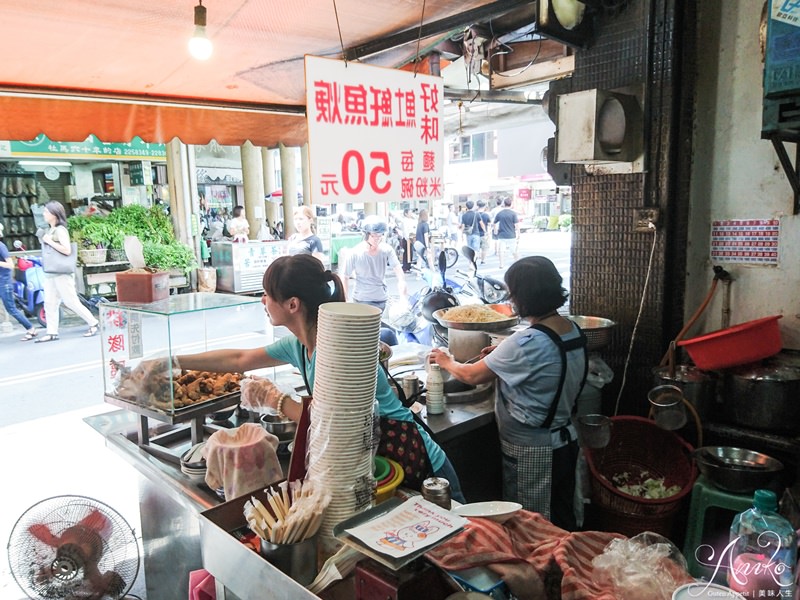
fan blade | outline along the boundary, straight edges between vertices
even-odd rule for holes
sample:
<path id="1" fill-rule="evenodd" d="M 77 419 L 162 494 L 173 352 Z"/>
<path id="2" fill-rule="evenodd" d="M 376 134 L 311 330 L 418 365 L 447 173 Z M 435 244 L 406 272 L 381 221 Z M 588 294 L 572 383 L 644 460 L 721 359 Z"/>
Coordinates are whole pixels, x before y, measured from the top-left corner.
<path id="1" fill-rule="evenodd" d="M 96 532 L 105 540 L 109 538 L 112 531 L 112 524 L 109 518 L 104 513 L 94 508 L 90 513 L 79 522 L 79 524 Z"/>
<path id="2" fill-rule="evenodd" d="M 57 547 L 60 543 L 60 538 L 53 535 L 47 526 L 42 524 L 33 524 L 28 527 L 29 532 L 40 541 L 52 547 Z"/>
<path id="3" fill-rule="evenodd" d="M 95 598 L 99 600 L 106 597 L 117 598 L 124 592 L 127 586 L 124 580 L 119 574 L 114 571 L 105 572 L 101 576 L 95 565 L 95 569 L 86 573 L 86 579 L 93 594 L 90 598 Z"/>

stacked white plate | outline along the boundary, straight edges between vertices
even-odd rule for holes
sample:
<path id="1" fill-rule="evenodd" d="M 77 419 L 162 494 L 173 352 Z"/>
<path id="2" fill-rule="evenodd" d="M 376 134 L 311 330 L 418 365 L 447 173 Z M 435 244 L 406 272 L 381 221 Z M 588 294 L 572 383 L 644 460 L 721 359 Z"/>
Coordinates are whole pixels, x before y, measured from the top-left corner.
<path id="1" fill-rule="evenodd" d="M 180 456 L 181 471 L 195 481 L 204 481 L 206 473 L 206 461 L 203 455 L 204 441 L 194 445 Z"/>
<path id="2" fill-rule="evenodd" d="M 319 308 L 316 352 L 313 402 L 311 408 L 311 425 L 309 431 L 308 478 L 323 485 L 333 495 L 320 528 L 320 548 L 334 550 L 336 546 L 333 536 L 333 527 L 347 518 L 372 506 L 374 502 L 375 481 L 373 475 L 373 434 L 375 391 L 378 363 L 378 348 L 381 314 L 380 310 L 368 305 L 353 303 L 326 303 Z"/>

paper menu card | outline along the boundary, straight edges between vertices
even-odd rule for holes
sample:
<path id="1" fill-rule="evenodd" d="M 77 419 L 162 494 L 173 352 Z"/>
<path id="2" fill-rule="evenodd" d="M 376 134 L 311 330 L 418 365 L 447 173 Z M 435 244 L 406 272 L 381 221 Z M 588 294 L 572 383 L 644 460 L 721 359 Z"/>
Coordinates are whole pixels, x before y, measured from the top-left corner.
<path id="1" fill-rule="evenodd" d="M 388 512 L 361 524 L 346 528 L 345 533 L 359 541 L 362 548 L 398 559 L 415 556 L 434 546 L 463 528 L 467 520 L 418 496 L 413 496 Z"/>

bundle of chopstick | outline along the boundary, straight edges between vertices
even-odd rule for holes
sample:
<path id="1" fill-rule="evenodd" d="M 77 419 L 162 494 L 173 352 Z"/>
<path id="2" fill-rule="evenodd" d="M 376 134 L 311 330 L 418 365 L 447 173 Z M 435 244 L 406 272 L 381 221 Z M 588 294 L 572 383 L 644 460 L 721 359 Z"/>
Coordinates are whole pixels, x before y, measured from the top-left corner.
<path id="1" fill-rule="evenodd" d="M 250 529 L 261 538 L 274 544 L 291 544 L 303 541 L 313 536 L 320 526 L 324 512 L 330 501 L 330 495 L 315 487 L 312 482 L 298 480 L 290 483 L 286 481 L 280 482 L 277 490 L 265 489 L 269 507 L 253 495 L 244 505 L 244 514 Z"/>

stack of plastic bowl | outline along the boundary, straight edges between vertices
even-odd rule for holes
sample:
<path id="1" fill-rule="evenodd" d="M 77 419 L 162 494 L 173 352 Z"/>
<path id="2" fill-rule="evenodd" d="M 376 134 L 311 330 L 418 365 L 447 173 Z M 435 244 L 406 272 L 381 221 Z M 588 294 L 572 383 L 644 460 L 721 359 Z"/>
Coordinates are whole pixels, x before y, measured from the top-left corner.
<path id="1" fill-rule="evenodd" d="M 378 368 L 378 351 L 381 311 L 373 306 L 354 303 L 325 303 L 319 309 L 311 423 L 309 430 L 307 478 L 319 484 L 331 494 L 331 501 L 325 513 L 319 533 L 320 559 L 331 555 L 342 545 L 333 536 L 334 525 L 374 505 L 375 481 L 373 473 L 373 437 L 375 392 Z"/>
<path id="2" fill-rule="evenodd" d="M 181 471 L 194 481 L 202 482 L 205 478 L 207 467 L 205 458 L 203 454 L 203 450 L 205 443 L 204 441 L 194 445 L 188 450 L 181 455 L 180 459 Z"/>
<path id="3" fill-rule="evenodd" d="M 377 481 L 376 503 L 380 503 L 392 497 L 404 478 L 404 472 L 402 466 L 396 461 L 389 459 L 385 459 L 389 464 L 389 468 L 387 474 L 381 479 Z"/>

